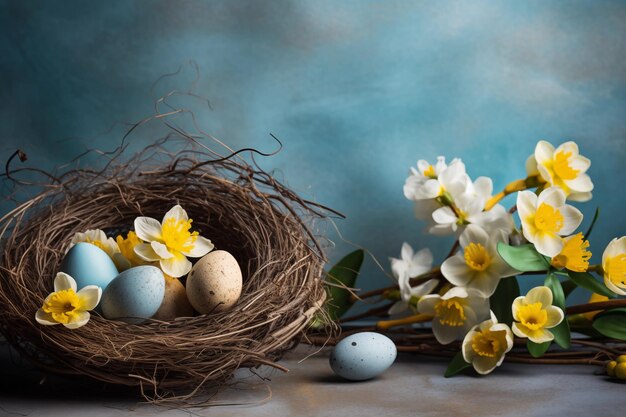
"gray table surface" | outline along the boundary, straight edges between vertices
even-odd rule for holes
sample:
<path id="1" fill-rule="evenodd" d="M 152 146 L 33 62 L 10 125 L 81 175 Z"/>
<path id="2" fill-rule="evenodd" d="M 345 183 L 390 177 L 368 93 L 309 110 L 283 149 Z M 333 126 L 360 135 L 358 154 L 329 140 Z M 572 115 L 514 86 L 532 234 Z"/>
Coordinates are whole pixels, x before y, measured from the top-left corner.
<path id="1" fill-rule="evenodd" d="M 285 357 L 282 363 L 291 370 L 286 374 L 269 368 L 261 369 L 261 374 L 272 380 L 267 382 L 242 371 L 242 382 L 219 393 L 214 400 L 224 404 L 234 403 L 238 404 L 207 408 L 174 409 L 140 403 L 129 390 L 98 384 L 77 384 L 70 380 L 48 377 L 41 383 L 43 374 L 10 356 L 5 346 L 0 357 L 0 416 L 51 416 L 55 417 L 116 416 L 126 415 L 141 416 L 357 416 L 563 416 L 617 417 L 626 415 L 626 384 L 615 382 L 599 374 L 599 368 L 588 366 L 557 366 L 506 364 L 487 377 L 474 376 L 470 373 L 447 379 L 442 377 L 446 361 L 405 354 L 401 354 L 392 367 L 376 379 L 357 383 L 344 381 L 333 375 L 328 365 L 329 350 L 324 350 L 301 362 L 303 358 L 318 349 L 302 345 Z"/>

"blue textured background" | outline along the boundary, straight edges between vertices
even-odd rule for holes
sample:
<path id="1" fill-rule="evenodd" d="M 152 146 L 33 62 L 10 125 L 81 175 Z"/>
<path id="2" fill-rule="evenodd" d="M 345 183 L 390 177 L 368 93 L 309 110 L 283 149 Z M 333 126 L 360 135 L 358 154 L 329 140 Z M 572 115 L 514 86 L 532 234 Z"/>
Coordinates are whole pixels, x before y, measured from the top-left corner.
<path id="1" fill-rule="evenodd" d="M 89 147 L 114 148 L 124 129 L 107 131 L 114 123 L 141 119 L 152 111 L 150 88 L 157 78 L 193 58 L 199 65 L 201 77 L 195 91 L 211 99 L 213 111 L 201 113 L 201 126 L 234 147 L 254 146 L 269 152 L 276 147 L 267 134 L 274 133 L 286 143 L 283 152 L 263 163 L 266 168 L 279 168 L 290 185 L 300 192 L 345 213 L 349 219 L 338 224 L 345 238 L 367 247 L 388 268 L 387 257 L 398 255 L 403 240 L 419 247 L 430 246 L 440 261 L 452 240 L 421 235 L 423 225 L 413 219 L 411 205 L 401 194 L 408 168 L 420 158 L 432 159 L 441 154 L 464 158 L 471 176 L 491 175 L 497 189 L 524 175 L 524 161 L 540 138 L 556 143 L 574 139 L 592 162 L 590 173 L 595 184 L 595 200 L 579 205 L 589 220 L 596 206 L 602 206 L 602 218 L 592 238 L 595 262 L 611 237 L 626 234 L 624 175 L 626 120 L 626 3 L 592 0 L 561 2 L 469 2 L 353 2 L 319 1 L 267 2 L 218 1 L 206 2 L 126 1 L 0 2 L 0 100 L 0 154 L 3 160 L 18 146 L 26 151 L 33 166 L 50 168 Z M 360 284 L 366 289 L 388 284 L 387 277 L 369 260 Z M 174 86 L 185 89 L 194 74 L 187 65 Z M 334 236 L 339 247 L 330 254 L 334 261 L 351 247 Z M 148 143 L 149 134 L 134 139 Z"/>

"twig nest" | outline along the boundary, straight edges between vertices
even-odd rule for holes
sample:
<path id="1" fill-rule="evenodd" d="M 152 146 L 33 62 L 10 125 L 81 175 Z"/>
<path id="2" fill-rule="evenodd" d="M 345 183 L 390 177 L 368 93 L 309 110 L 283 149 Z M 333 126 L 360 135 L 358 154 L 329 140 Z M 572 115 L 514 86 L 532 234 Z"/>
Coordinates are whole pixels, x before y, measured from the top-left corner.
<path id="1" fill-rule="evenodd" d="M 200 259 L 194 266 L 188 275 L 186 291 L 189 301 L 195 310 L 203 314 L 226 311 L 233 307 L 241 295 L 243 282 L 241 270 L 237 261 L 228 251 L 218 250 L 209 253 Z"/>
<path id="2" fill-rule="evenodd" d="M 164 321 L 170 321 L 178 317 L 189 317 L 193 316 L 193 309 L 188 300 L 184 286 L 178 279 L 165 276 L 165 295 L 162 304 L 152 318 Z"/>

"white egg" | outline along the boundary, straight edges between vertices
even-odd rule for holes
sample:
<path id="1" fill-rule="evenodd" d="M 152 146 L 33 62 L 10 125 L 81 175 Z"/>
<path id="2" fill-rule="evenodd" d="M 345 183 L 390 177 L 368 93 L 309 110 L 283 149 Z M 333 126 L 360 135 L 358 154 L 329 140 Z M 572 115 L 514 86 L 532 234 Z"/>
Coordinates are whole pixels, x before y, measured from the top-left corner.
<path id="1" fill-rule="evenodd" d="M 330 357 L 330 364 L 333 371 L 338 375 L 348 380 L 359 381 L 373 378 L 381 374 L 394 363 L 397 354 L 397 350 L 395 345 L 392 340 L 385 336 L 378 333 L 370 332 L 362 332 L 348 336 L 340 341 L 335 347 Z"/>

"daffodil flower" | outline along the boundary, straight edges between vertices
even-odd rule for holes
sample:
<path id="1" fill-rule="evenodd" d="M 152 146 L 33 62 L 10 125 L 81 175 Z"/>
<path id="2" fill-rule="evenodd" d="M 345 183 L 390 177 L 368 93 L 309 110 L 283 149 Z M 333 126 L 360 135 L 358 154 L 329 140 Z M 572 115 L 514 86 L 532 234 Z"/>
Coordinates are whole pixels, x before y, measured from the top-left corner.
<path id="1" fill-rule="evenodd" d="M 607 246 L 602 257 L 602 267 L 604 279 L 604 282 L 607 288 L 619 295 L 626 295 L 626 236 L 613 239 Z"/>
<path id="2" fill-rule="evenodd" d="M 90 318 L 89 310 L 93 310 L 99 302 L 102 294 L 101 288 L 94 285 L 87 286 L 76 292 L 77 286 L 76 282 L 72 277 L 67 274 L 61 272 L 56 275 L 54 283 L 54 291 L 44 300 L 43 305 L 36 313 L 35 317 L 37 322 L 43 325 L 51 325 L 62 324 L 66 327 L 72 329 L 78 328 L 86 324 Z"/>
<path id="3" fill-rule="evenodd" d="M 122 271 L 132 267 L 148 264 L 148 262 L 136 254 L 135 249 L 139 244 L 144 243 L 139 239 L 134 231 L 129 231 L 125 239 L 122 235 L 118 235 L 115 240 L 123 257 L 123 262 L 119 262 L 120 266 L 118 270 Z"/>
<path id="4" fill-rule="evenodd" d="M 517 297 L 512 304 L 513 317 L 515 321 L 512 327 L 514 334 L 522 338 L 526 338 L 535 343 L 542 343 L 554 340 L 554 334 L 549 330 L 562 322 L 564 318 L 564 313 L 560 308 L 552 305 L 553 297 L 551 290 L 545 286 L 539 286 L 530 290 L 526 296 Z"/>
<path id="5" fill-rule="evenodd" d="M 441 195 L 444 187 L 440 184 L 439 177 L 442 173 L 448 169 L 444 156 L 439 156 L 434 166 L 425 160 L 419 160 L 417 163 L 417 169 L 410 167 L 410 174 L 406 181 L 403 189 L 405 197 L 410 200 L 422 200 L 433 199 Z M 465 165 L 458 159 L 454 159 L 451 163 L 452 169 L 442 179 L 444 183 L 451 180 L 460 174 L 465 172 Z"/>
<path id="6" fill-rule="evenodd" d="M 135 246 L 134 250 L 137 255 L 146 261 L 153 262 L 158 261 L 163 272 L 173 277 L 178 278 L 188 273 L 192 266 L 187 257 L 202 257 L 213 249 L 214 245 L 207 239 L 199 235 L 197 231 L 190 232 L 192 219 L 189 219 L 187 213 L 180 205 L 176 205 L 165 214 L 162 222 L 149 217 L 139 217 L 135 219 L 134 228 L 138 238 L 148 243 L 141 243 Z"/>
<path id="7" fill-rule="evenodd" d="M 418 313 L 433 316 L 432 323 L 432 330 L 438 342 L 442 344 L 447 344 L 453 341 L 462 339 L 472 327 L 489 317 L 489 301 L 474 290 L 467 290 L 461 287 L 454 287 L 449 290 L 442 296 L 433 294 L 423 296 L 418 303 Z"/>
<path id="8" fill-rule="evenodd" d="M 501 278 L 514 275 L 518 272 L 511 268 L 506 262 L 502 260 L 497 251 L 498 242 L 507 242 L 506 235 L 502 232 L 493 232 L 490 237 L 480 226 L 469 224 L 460 237 L 461 250 L 455 255 L 445 260 L 441 267 L 441 272 L 450 283 L 478 291 L 484 297 L 488 297 L 493 294 Z"/>
<path id="9" fill-rule="evenodd" d="M 89 243 L 96 246 L 106 252 L 115 264 L 118 270 L 123 270 L 127 262 L 121 252 L 117 242 L 112 238 L 106 236 L 105 232 L 99 229 L 95 229 L 89 230 L 83 233 L 79 232 L 75 234 L 71 241 L 70 247 L 68 249 L 81 242 Z"/>
<path id="10" fill-rule="evenodd" d="M 400 259 L 395 258 L 391 258 L 391 264 L 392 274 L 398 283 L 400 291 L 401 299 L 391 306 L 388 312 L 391 315 L 399 314 L 409 309 L 411 300 L 430 293 L 437 286 L 438 282 L 435 278 L 428 281 L 415 287 L 411 287 L 410 282 L 410 278 L 418 276 L 432 269 L 433 258 L 432 254 L 428 248 L 423 249 L 415 253 L 413 249 L 406 241 L 402 246 Z"/>
<path id="11" fill-rule="evenodd" d="M 553 145 L 546 141 L 539 141 L 536 146 L 534 154 L 535 167 L 531 158 L 527 163 L 527 170 L 529 173 L 538 172 L 542 179 L 552 186 L 556 186 L 562 189 L 565 193 L 568 199 L 574 201 L 586 201 L 590 200 L 592 196 L 593 184 L 590 178 L 586 173 L 591 164 L 589 159 L 580 155 L 578 145 L 574 142 L 570 141 L 562 144 L 555 149 Z"/>
<path id="12" fill-rule="evenodd" d="M 502 364 L 506 353 L 512 349 L 513 345 L 513 333 L 507 324 L 499 323 L 492 311 L 491 318 L 472 328 L 465 337 L 462 343 L 462 354 L 465 361 L 472 364 L 473 368 L 480 374 L 484 375 L 489 373 Z"/>
<path id="13" fill-rule="evenodd" d="M 566 269 L 577 272 L 583 272 L 587 271 L 592 253 L 588 251 L 589 243 L 586 239 L 585 241 L 582 232 L 563 238 L 564 246 L 560 253 L 551 259 L 551 265 L 558 269 L 566 268 Z"/>
<path id="14" fill-rule="evenodd" d="M 519 191 L 517 198 L 517 209 L 521 220 L 524 237 L 530 242 L 534 244 L 538 252 L 549 257 L 555 257 L 562 251 L 565 244 L 561 236 L 570 235 L 581 223 L 583 216 L 579 210 L 572 206 L 565 204 L 565 194 L 559 187 L 548 187 L 538 196 L 531 191 Z"/>

